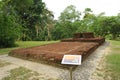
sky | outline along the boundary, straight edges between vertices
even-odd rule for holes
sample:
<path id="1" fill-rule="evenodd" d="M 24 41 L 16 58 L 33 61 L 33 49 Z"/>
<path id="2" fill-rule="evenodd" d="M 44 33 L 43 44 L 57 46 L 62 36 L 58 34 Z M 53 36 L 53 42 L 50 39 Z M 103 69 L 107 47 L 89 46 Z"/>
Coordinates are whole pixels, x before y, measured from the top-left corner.
<path id="1" fill-rule="evenodd" d="M 57 18 L 59 17 L 61 12 L 63 12 L 63 11 L 66 7 L 70 5 L 74 5 L 78 11 L 82 12 L 86 9 L 84 8 L 91 8 L 94 14 L 97 14 L 95 15 L 102 13 L 100 12 L 105 12 L 105 15 L 108 16 L 116 16 L 119 12 L 120 14 L 120 0 L 43 0 L 43 2 L 45 2 L 47 8 L 52 11 L 55 17 L 55 19 L 59 19 Z"/>

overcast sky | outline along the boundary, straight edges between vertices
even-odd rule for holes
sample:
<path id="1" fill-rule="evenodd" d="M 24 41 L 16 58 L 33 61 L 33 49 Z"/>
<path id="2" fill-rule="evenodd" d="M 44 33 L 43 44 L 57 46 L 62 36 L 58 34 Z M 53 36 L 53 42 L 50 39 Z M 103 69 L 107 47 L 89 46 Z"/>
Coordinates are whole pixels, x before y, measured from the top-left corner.
<path id="1" fill-rule="evenodd" d="M 76 6 L 76 10 L 80 10 L 78 11 L 83 12 L 85 8 L 91 8 L 92 9 L 94 14 L 98 14 L 102 12 L 106 12 L 104 13 L 108 16 L 117 15 L 117 13 L 120 13 L 120 0 L 43 0 L 43 2 L 45 2 L 48 9 L 52 11 L 53 11 L 55 18 L 56 20 L 60 15 L 60 14 L 67 6 L 72 5 Z"/>

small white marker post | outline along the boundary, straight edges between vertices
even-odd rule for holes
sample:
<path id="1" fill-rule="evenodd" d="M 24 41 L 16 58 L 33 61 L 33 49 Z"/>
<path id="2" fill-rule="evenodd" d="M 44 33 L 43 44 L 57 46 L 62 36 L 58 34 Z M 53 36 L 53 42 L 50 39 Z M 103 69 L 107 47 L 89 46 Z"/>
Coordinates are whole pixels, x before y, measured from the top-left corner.
<path id="1" fill-rule="evenodd" d="M 82 57 L 81 55 L 64 55 L 61 63 L 62 64 L 75 65 L 81 65 Z M 73 66 L 70 66 L 69 71 L 70 69 L 70 80 L 72 80 L 72 72 Z"/>

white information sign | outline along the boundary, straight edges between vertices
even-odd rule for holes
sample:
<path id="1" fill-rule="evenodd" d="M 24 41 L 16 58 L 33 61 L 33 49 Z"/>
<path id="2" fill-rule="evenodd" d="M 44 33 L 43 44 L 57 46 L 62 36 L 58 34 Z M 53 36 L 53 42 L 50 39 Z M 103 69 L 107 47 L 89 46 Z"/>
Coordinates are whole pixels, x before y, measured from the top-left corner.
<path id="1" fill-rule="evenodd" d="M 65 64 L 74 65 L 81 65 L 82 57 L 81 55 L 64 55 L 62 60 L 61 64 Z"/>

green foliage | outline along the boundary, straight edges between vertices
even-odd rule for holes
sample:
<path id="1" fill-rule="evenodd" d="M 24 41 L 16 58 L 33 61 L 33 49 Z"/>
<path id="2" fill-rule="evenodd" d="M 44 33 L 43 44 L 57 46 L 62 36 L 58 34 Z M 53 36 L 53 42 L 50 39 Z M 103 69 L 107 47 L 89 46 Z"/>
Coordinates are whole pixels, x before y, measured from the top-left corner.
<path id="1" fill-rule="evenodd" d="M 98 16 L 100 17 L 96 17 L 96 20 L 93 25 L 93 28 L 92 28 L 94 32 L 98 35 L 105 36 L 103 37 L 110 35 L 112 36 L 109 38 L 113 39 L 117 39 L 115 38 L 119 37 L 120 31 L 120 26 L 118 18 L 118 16 L 113 16 L 109 17 L 103 16 Z"/>
<path id="2" fill-rule="evenodd" d="M 68 38 L 72 37 L 73 35 L 76 31 L 79 26 L 79 21 L 81 13 L 80 12 L 75 10 L 75 6 L 71 5 L 67 7 L 61 14 L 58 21 L 57 20 L 54 28 L 52 32 L 53 36 L 52 34 L 53 38 L 53 39 L 57 39 Z"/>
<path id="3" fill-rule="evenodd" d="M 39 73 L 32 71 L 23 67 L 18 67 L 20 68 L 17 68 L 10 70 L 10 72 L 9 76 L 4 77 L 2 80 L 29 80 L 30 77 L 34 77 L 35 75 L 35 77 L 39 76 Z M 35 79 L 35 80 L 39 80 L 37 79 L 39 78 Z"/>
<path id="4" fill-rule="evenodd" d="M 81 13 L 78 11 L 76 11 L 75 6 L 71 5 L 67 7 L 61 14 L 59 18 L 55 23 L 54 29 L 52 31 L 52 38 L 56 40 L 59 39 L 72 37 L 73 34 L 77 32 L 93 32 L 96 36 L 100 36 L 105 37 L 109 39 L 120 39 L 120 18 L 119 14 L 118 16 L 104 16 L 104 13 L 103 12 L 98 15 L 93 14 L 92 12 L 93 12 L 90 8 L 86 8 L 84 12 L 82 13 L 83 17 L 80 21 L 80 19 Z"/>
<path id="5" fill-rule="evenodd" d="M 84 17 L 82 18 L 86 18 L 90 16 L 88 15 L 90 15 L 92 11 L 91 8 L 85 8 L 84 13 Z"/>
<path id="6" fill-rule="evenodd" d="M 42 0 L 3 0 L 2 2 L 4 3 L 3 12 L 6 13 L 4 12 L 11 14 L 9 15 L 14 15 L 14 16 L 16 19 L 17 23 L 21 25 L 23 29 L 22 31 L 22 35 L 19 38 L 19 39 L 24 41 L 29 40 L 49 40 L 51 39 L 51 35 L 50 31 L 52 27 L 53 16 L 52 12 L 48 10 L 45 6 L 45 3 L 42 2 Z M 46 34 L 46 37 L 43 36 Z"/>
<path id="7" fill-rule="evenodd" d="M 0 15 L 0 47 L 9 47 L 14 46 L 14 43 L 16 39 L 20 36 L 21 28 L 19 25 L 19 24 L 16 23 L 14 16 L 10 15 L 6 15 L 2 13 Z"/>
<path id="8" fill-rule="evenodd" d="M 17 0 L 11 0 L 11 3 L 8 4 L 13 5 L 14 9 L 14 11 L 17 13 L 15 13 L 18 17 L 19 19 L 18 20 L 19 22 L 22 26 L 24 28 L 23 33 L 22 40 L 33 40 L 33 37 L 36 38 L 36 28 L 35 28 L 37 24 L 38 29 L 40 26 L 39 25 L 42 19 L 41 18 L 41 17 L 43 10 L 45 7 L 44 2 L 43 4 L 42 0 L 21 0 L 23 1 L 19 0 L 15 1 Z M 22 7 L 21 5 L 22 3 Z"/>
<path id="9" fill-rule="evenodd" d="M 2 31 L 0 33 L 0 41 L 2 42 L 0 46 L 3 47 L 9 47 L 11 44 L 11 47 L 16 39 L 25 41 L 28 40 L 35 40 L 39 41 L 46 40 L 46 41 L 51 40 L 55 40 L 72 37 L 74 33 L 79 32 L 94 32 L 96 36 L 101 36 L 106 37 L 110 39 L 120 39 L 120 17 L 119 13 L 118 16 L 104 16 L 103 17 L 104 13 L 101 13 L 98 15 L 93 14 L 93 12 L 90 8 L 86 8 L 83 13 L 80 12 L 76 10 L 75 6 L 73 5 L 68 6 L 61 14 L 58 20 L 56 21 L 54 21 L 54 16 L 52 12 L 47 9 L 45 3 L 40 0 L 4 0 L 0 1 L 0 26 Z M 7 34 L 7 37 L 3 37 L 6 36 Z M 6 21 L 4 20 L 5 18 L 6 20 Z"/>
<path id="10" fill-rule="evenodd" d="M 110 43 L 111 41 L 111 46 L 110 44 L 111 49 L 111 53 L 106 56 L 106 58 L 107 66 L 106 66 L 108 70 L 107 72 L 106 70 L 106 73 L 109 77 L 110 75 L 112 79 L 110 80 L 119 80 L 120 79 L 119 74 L 120 76 L 120 66 L 119 68 L 120 64 L 120 52 L 119 54 L 120 50 L 120 41 L 115 41 L 111 40 Z"/>
<path id="11" fill-rule="evenodd" d="M 52 31 L 52 39 L 55 40 L 62 39 L 62 36 L 61 36 L 63 32 L 61 31 L 63 30 L 61 24 L 59 22 L 55 22 L 55 25 Z"/>
<path id="12" fill-rule="evenodd" d="M 61 14 L 59 18 L 59 19 L 61 22 L 68 21 L 73 22 L 80 19 L 81 12 L 80 14 L 80 12 L 75 10 L 75 6 L 73 5 L 71 5 L 67 7 Z"/>
<path id="13" fill-rule="evenodd" d="M 80 26 L 77 31 L 78 32 L 94 32 L 96 36 L 101 36 L 105 37 L 109 39 L 120 39 L 120 22 L 119 24 L 120 20 L 120 17 L 118 16 L 104 16 L 104 13 L 101 13 L 98 15 L 97 16 L 91 13 L 92 12 L 91 9 L 87 8 L 87 10 L 86 8 L 84 12 L 85 14 L 83 18 L 84 19 L 79 22 L 81 22 Z"/>
<path id="14" fill-rule="evenodd" d="M 66 38 L 69 38 L 73 36 L 73 35 L 76 31 L 79 26 L 79 22 L 75 21 L 77 22 L 69 22 L 67 21 L 63 23 L 59 22 L 56 23 L 54 29 L 52 31 L 52 38 L 55 40 Z"/>
<path id="15" fill-rule="evenodd" d="M 82 24 L 80 24 L 78 29 L 77 32 L 92 32 L 93 28 L 93 26 L 92 28 L 94 21 L 95 23 L 96 17 L 94 14 L 89 14 L 85 17 L 84 18 L 84 19 L 79 22 Z M 93 32 L 94 32 L 94 31 L 93 30 Z"/>

